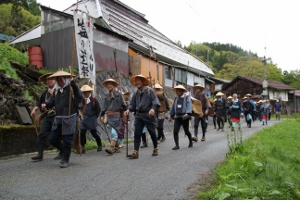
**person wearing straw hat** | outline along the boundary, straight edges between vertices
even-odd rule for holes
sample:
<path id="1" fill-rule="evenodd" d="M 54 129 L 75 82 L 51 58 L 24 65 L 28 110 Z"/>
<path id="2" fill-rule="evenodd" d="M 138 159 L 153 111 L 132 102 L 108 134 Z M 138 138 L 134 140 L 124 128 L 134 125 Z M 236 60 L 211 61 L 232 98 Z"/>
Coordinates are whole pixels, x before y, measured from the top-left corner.
<path id="1" fill-rule="evenodd" d="M 216 95 L 217 99 L 214 106 L 214 111 L 217 117 L 217 121 L 218 127 L 217 131 L 221 130 L 224 131 L 224 123 L 228 122 L 227 121 L 227 115 L 226 111 L 228 107 L 227 101 L 224 97 L 223 99 L 224 94 L 222 92 L 218 92 Z"/>
<path id="2" fill-rule="evenodd" d="M 174 102 L 171 107 L 168 113 L 169 115 L 168 119 L 169 123 L 173 118 L 174 120 L 174 124 L 173 135 L 175 143 L 175 147 L 172 148 L 172 150 L 176 150 L 180 149 L 179 142 L 179 135 L 180 127 L 183 126 L 184 131 L 189 140 L 189 148 L 193 147 L 192 136 L 189 130 L 189 120 L 191 119 L 192 111 L 192 103 L 191 99 L 189 95 L 184 94 L 186 91 L 185 87 L 181 85 L 176 86 L 172 89 L 176 91 L 177 97 L 175 97 Z"/>
<path id="3" fill-rule="evenodd" d="M 170 108 L 170 106 L 168 100 L 164 94 L 163 89 L 163 88 L 160 84 L 156 83 L 154 86 L 155 92 L 158 99 L 160 103 L 160 106 L 156 108 L 157 126 L 157 137 L 158 143 L 162 142 L 166 140 L 166 138 L 164 134 L 164 125 L 165 113 L 167 113 Z"/>
<path id="4" fill-rule="evenodd" d="M 232 110 L 230 106 L 229 106 L 227 110 L 227 117 L 229 125 L 229 129 L 231 127 L 232 123 L 231 118 L 231 114 Z M 232 96 L 228 96 L 227 99 L 227 105 L 230 105 L 232 101 L 233 97 Z"/>
<path id="5" fill-rule="evenodd" d="M 152 140 L 153 144 L 153 151 L 152 156 L 157 156 L 159 152 L 157 146 L 158 144 L 155 130 L 156 126 L 156 121 L 155 112 L 157 108 L 160 104 L 155 92 L 152 88 L 148 87 L 149 80 L 140 74 L 130 78 L 131 83 L 137 87 L 137 91 L 133 94 L 129 108 L 125 113 L 127 116 L 130 112 L 134 112 L 135 116 L 135 120 L 134 125 L 135 125 L 134 136 L 134 152 L 128 157 L 135 159 L 139 158 L 139 151 L 141 139 L 141 135 L 143 134 L 143 129 L 146 124 L 146 126 L 149 134 Z"/>
<path id="6" fill-rule="evenodd" d="M 242 106 L 238 98 L 236 93 L 235 92 L 232 96 L 232 99 L 229 104 L 229 108 L 231 111 L 230 115 L 231 119 L 230 121 L 232 129 L 233 132 L 237 126 L 237 124 L 239 128 L 240 126 L 240 119 L 242 115 L 243 117 L 243 111 Z"/>
<path id="7" fill-rule="evenodd" d="M 83 117 L 81 121 L 80 130 L 80 134 L 81 134 L 80 138 L 82 147 L 82 153 L 85 153 L 86 135 L 87 130 L 91 130 L 90 131 L 92 135 L 95 139 L 97 144 L 97 151 L 102 151 L 102 145 L 100 136 L 97 133 L 97 125 L 98 127 L 97 120 L 98 119 L 100 112 L 100 108 L 98 100 L 94 97 L 92 97 L 91 92 L 94 90 L 88 85 L 86 84 L 82 86 L 80 90 L 82 91 L 84 98 L 85 102 L 84 106 L 82 110 Z"/>
<path id="8" fill-rule="evenodd" d="M 251 128 L 251 124 L 253 120 L 254 122 L 254 115 L 256 111 L 256 107 L 253 100 L 251 99 L 252 95 L 248 93 L 247 95 L 246 93 L 246 98 L 243 103 L 243 106 L 245 118 L 247 123 L 247 127 L 250 128 Z"/>
<path id="9" fill-rule="evenodd" d="M 195 98 L 201 101 L 202 107 L 203 116 L 201 118 L 199 117 L 194 117 L 194 137 L 192 137 L 192 140 L 196 142 L 198 141 L 198 132 L 199 122 L 201 122 L 202 134 L 202 136 L 201 141 L 205 141 L 205 134 L 207 130 L 207 125 L 209 109 L 210 109 L 211 105 L 206 95 L 202 93 L 205 88 L 202 84 L 198 83 L 200 84 L 195 85 L 194 88 L 196 92 L 194 96 L 194 98 Z"/>
<path id="10" fill-rule="evenodd" d="M 265 100 L 263 100 L 261 105 L 260 106 L 259 110 L 261 114 L 262 121 L 262 125 L 267 125 L 268 117 L 268 108 L 267 101 Z"/>
<path id="11" fill-rule="evenodd" d="M 108 154 L 112 155 L 114 153 L 119 153 L 120 151 L 119 143 L 118 141 L 118 137 L 122 134 L 124 135 L 123 125 L 122 120 L 123 120 L 122 115 L 121 117 L 122 112 L 126 110 L 126 104 L 124 99 L 122 93 L 114 89 L 118 86 L 118 83 L 113 79 L 107 79 L 103 81 L 102 85 L 107 88 L 108 92 L 107 96 L 104 99 L 104 101 L 101 112 L 101 119 L 100 117 L 101 122 L 104 122 L 104 117 L 105 113 L 107 116 L 107 120 L 108 128 L 110 133 L 111 141 L 110 146 L 105 150 Z"/>
<path id="12" fill-rule="evenodd" d="M 77 115 L 79 110 L 82 106 L 83 95 L 73 79 L 73 75 L 67 72 L 63 71 L 59 71 L 46 78 L 56 78 L 57 83 L 58 87 L 54 94 L 49 102 L 42 104 L 42 108 L 51 108 L 55 106 L 56 115 L 53 121 L 52 128 L 49 139 L 50 139 L 50 143 L 60 151 L 59 155 L 54 159 L 61 159 L 60 164 L 60 168 L 65 168 L 69 167 L 69 161 L 72 147 L 71 144 L 73 136 L 76 132 L 77 122 Z M 62 137 L 63 143 L 61 142 L 60 138 Z"/>
<path id="13" fill-rule="evenodd" d="M 48 73 L 39 77 L 39 81 L 47 85 L 47 89 L 42 93 L 37 104 L 33 109 L 30 114 L 33 119 L 35 118 L 35 113 L 38 109 L 39 110 L 43 111 L 43 114 L 41 114 L 42 119 L 40 121 L 40 129 L 38 133 L 37 140 L 37 146 L 38 154 L 30 159 L 34 161 L 42 161 L 43 157 L 43 153 L 46 142 L 47 137 L 50 135 L 52 124 L 53 119 L 53 115 L 52 112 L 44 110 L 41 107 L 42 103 L 48 102 L 50 99 L 53 93 L 54 89 L 56 83 L 55 78 L 50 78 L 48 79 L 46 78 L 54 73 Z"/>

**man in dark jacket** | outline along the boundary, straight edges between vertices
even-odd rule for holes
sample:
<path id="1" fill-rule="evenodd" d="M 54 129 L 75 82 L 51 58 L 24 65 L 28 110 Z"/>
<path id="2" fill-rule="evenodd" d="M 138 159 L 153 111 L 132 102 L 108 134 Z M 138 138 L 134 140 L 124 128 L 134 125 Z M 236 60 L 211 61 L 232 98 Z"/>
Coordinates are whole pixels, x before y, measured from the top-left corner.
<path id="1" fill-rule="evenodd" d="M 173 119 L 175 119 L 174 126 L 173 135 L 174 137 L 175 147 L 172 148 L 172 150 L 176 150 L 180 149 L 179 142 L 179 135 L 180 127 L 183 126 L 184 131 L 189 140 L 189 148 L 193 147 L 192 136 L 189 130 L 189 120 L 191 119 L 192 111 L 192 103 L 191 99 L 189 95 L 184 94 L 187 90 L 181 85 L 177 85 L 179 86 L 174 87 L 174 89 L 177 95 L 168 113 L 169 115 L 168 119 L 169 123 Z"/>
<path id="2" fill-rule="evenodd" d="M 129 108 L 124 114 L 128 115 L 130 111 L 135 113 L 135 119 L 134 126 L 135 124 L 134 137 L 134 149 L 133 153 L 128 157 L 135 158 L 135 159 L 139 157 L 139 150 L 141 138 L 143 131 L 144 126 L 146 125 L 147 129 L 152 140 L 154 149 L 153 150 L 152 156 L 158 156 L 157 139 L 155 131 L 156 125 L 155 111 L 160 104 L 158 100 L 154 90 L 148 86 L 149 80 L 140 74 L 132 77 L 130 82 L 137 87 L 137 92 L 133 94 Z"/>
<path id="3" fill-rule="evenodd" d="M 201 141 L 205 141 L 205 134 L 207 130 L 208 113 L 211 106 L 211 105 L 206 95 L 204 93 L 203 95 L 204 86 L 200 84 L 198 84 L 194 86 L 194 88 L 196 92 L 194 96 L 194 98 L 195 98 L 201 101 L 202 107 L 203 116 L 201 118 L 199 117 L 194 117 L 194 137 L 191 139 L 196 142 L 198 141 L 198 136 L 197 138 L 198 132 L 199 122 L 201 122 L 202 134 L 202 136 Z"/>
<path id="4" fill-rule="evenodd" d="M 83 117 L 82 115 L 82 117 L 80 129 L 81 129 L 80 136 L 82 148 L 82 153 L 85 153 L 86 135 L 87 130 L 91 130 L 90 131 L 92 135 L 95 139 L 97 143 L 98 149 L 97 147 L 97 151 L 102 151 L 102 147 L 101 140 L 100 136 L 97 133 L 97 125 L 98 127 L 97 120 L 98 119 L 100 112 L 100 108 L 98 100 L 96 98 L 92 97 L 91 92 L 94 90 L 88 85 L 83 85 L 80 90 L 82 91 L 84 97 L 85 105 L 82 110 Z"/>
<path id="5" fill-rule="evenodd" d="M 46 142 L 47 137 L 50 135 L 52 124 L 53 118 L 54 116 L 52 110 L 43 110 L 41 107 L 42 104 L 48 102 L 50 99 L 53 93 L 55 84 L 56 84 L 55 78 L 50 78 L 48 79 L 46 78 L 54 73 L 48 73 L 39 77 L 39 81 L 46 84 L 47 85 L 47 89 L 42 93 L 40 98 L 36 105 L 33 109 L 31 113 L 31 117 L 35 119 L 35 112 L 40 109 L 43 113 L 39 116 L 37 117 L 41 118 L 40 123 L 40 128 L 37 139 L 37 146 L 38 154 L 30 159 L 34 161 L 41 161 L 43 158 L 43 152 Z"/>
<path id="6" fill-rule="evenodd" d="M 65 168 L 69 167 L 69 160 L 71 153 L 71 143 L 76 130 L 77 119 L 78 109 L 82 107 L 82 103 L 83 95 L 73 79 L 72 75 L 70 73 L 63 71 L 58 71 L 47 78 L 51 78 L 55 77 L 59 88 L 55 92 L 49 102 L 42 104 L 42 109 L 55 107 L 56 115 L 53 122 L 52 129 L 50 135 L 50 143 L 60 151 L 59 155 L 55 158 L 62 159 L 60 163 L 60 168 Z M 63 143 L 59 140 L 62 136 Z"/>
<path id="7" fill-rule="evenodd" d="M 217 117 L 217 121 L 218 127 L 217 131 L 221 130 L 224 131 L 224 123 L 228 122 L 227 121 L 227 112 L 226 112 L 228 107 L 227 100 L 224 98 L 223 97 L 224 94 L 222 92 L 218 92 L 216 95 L 217 99 L 214 106 L 214 111 Z"/>

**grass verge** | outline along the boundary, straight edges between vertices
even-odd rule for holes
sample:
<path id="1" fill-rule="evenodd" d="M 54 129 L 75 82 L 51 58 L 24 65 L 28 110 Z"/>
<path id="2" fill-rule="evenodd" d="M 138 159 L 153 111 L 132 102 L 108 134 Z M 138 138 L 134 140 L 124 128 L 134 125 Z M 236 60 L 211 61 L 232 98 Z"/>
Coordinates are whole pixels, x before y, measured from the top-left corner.
<path id="1" fill-rule="evenodd" d="M 300 142 L 300 136 L 299 132 L 300 122 L 300 116 L 289 117 L 269 128 L 265 128 L 249 138 L 243 144 L 239 144 L 236 149 L 227 155 L 225 162 L 218 166 L 214 172 L 212 183 L 208 189 L 198 192 L 198 199 L 214 199 L 221 200 L 230 199 L 234 200 L 249 199 L 267 199 L 278 200 L 300 199 Z"/>

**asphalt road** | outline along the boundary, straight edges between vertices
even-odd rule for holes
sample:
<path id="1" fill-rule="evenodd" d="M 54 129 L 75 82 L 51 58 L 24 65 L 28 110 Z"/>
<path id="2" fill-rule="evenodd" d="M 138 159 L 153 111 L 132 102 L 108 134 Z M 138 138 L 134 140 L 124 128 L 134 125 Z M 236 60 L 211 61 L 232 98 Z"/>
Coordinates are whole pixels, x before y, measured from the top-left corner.
<path id="1" fill-rule="evenodd" d="M 126 157 L 126 151 L 123 147 L 121 153 L 110 156 L 104 151 L 100 152 L 93 150 L 81 156 L 73 153 L 70 159 L 70 167 L 65 169 L 59 168 L 59 161 L 52 159 L 56 156 L 55 152 L 45 154 L 43 162 L 32 162 L 30 158 L 33 154 L 29 154 L 7 159 L 0 160 L 0 199 L 10 200 L 25 199 L 31 200 L 40 199 L 61 199 L 108 200 L 121 199 L 136 200 L 185 199 L 192 193 L 187 189 L 192 185 L 197 183 L 202 176 L 216 166 L 220 161 L 224 160 L 228 147 L 225 132 L 217 131 L 209 124 L 205 142 L 195 142 L 193 148 L 188 148 L 188 138 L 184 136 L 183 130 L 181 128 L 180 137 L 180 149 L 175 151 L 171 149 L 174 145 L 173 137 L 171 133 L 167 133 L 167 140 L 159 145 L 159 155 L 155 157 L 151 156 L 153 147 L 150 139 L 147 148 L 140 149 L 140 158 L 132 160 Z M 260 121 L 253 122 L 252 128 L 247 128 L 245 123 L 242 124 L 243 138 L 247 138 L 262 128 L 271 126 L 277 121 L 271 120 L 267 126 L 262 126 Z M 131 153 L 133 149 L 133 144 L 129 144 L 129 152 Z"/>

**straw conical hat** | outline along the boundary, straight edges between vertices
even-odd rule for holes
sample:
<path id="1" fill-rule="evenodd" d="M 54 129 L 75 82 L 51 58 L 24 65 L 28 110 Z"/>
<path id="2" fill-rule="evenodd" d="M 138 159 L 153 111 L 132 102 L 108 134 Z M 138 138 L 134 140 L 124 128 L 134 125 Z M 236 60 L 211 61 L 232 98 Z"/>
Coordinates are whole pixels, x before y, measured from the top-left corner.
<path id="1" fill-rule="evenodd" d="M 107 87 L 107 85 L 109 82 L 112 83 L 116 88 L 118 85 L 118 83 L 113 79 L 107 79 L 103 81 L 102 84 L 104 87 Z"/>
<path id="2" fill-rule="evenodd" d="M 215 95 L 218 96 L 222 96 L 225 95 L 221 92 L 219 92 Z"/>
<path id="3" fill-rule="evenodd" d="M 59 77 L 71 77 L 71 75 L 72 74 L 64 71 L 58 71 L 56 72 L 46 78 L 49 79 L 47 78 Z M 75 77 L 73 74 L 72 76 Z"/>
<path id="4" fill-rule="evenodd" d="M 178 85 L 174 87 L 173 90 L 180 89 L 186 91 L 187 91 L 185 87 L 182 85 Z"/>
<path id="5" fill-rule="evenodd" d="M 232 99 L 233 97 L 232 96 L 228 96 L 227 99 Z"/>
<path id="6" fill-rule="evenodd" d="M 163 89 L 163 88 L 160 84 L 156 83 L 154 86 L 155 89 Z"/>
<path id="7" fill-rule="evenodd" d="M 88 92 L 93 91 L 93 87 L 92 89 L 89 85 L 86 84 L 84 85 L 79 89 L 83 92 Z"/>
<path id="8" fill-rule="evenodd" d="M 194 88 L 198 87 L 199 88 L 205 88 L 202 84 L 198 83 L 198 84 L 194 86 Z"/>
<path id="9" fill-rule="evenodd" d="M 247 99 L 246 95 L 245 97 L 244 95 L 243 99 Z"/>
<path id="10" fill-rule="evenodd" d="M 249 97 L 253 96 L 249 93 L 244 96 L 248 97 L 249 95 Z"/>
<path id="11" fill-rule="evenodd" d="M 45 83 L 46 83 L 47 78 L 54 73 L 47 73 L 43 75 L 38 78 L 39 81 Z"/>
<path id="12" fill-rule="evenodd" d="M 130 80 L 133 85 L 136 85 L 136 78 L 141 78 L 143 82 L 143 83 L 145 86 L 149 85 L 149 80 L 141 74 L 131 77 L 131 79 Z"/>

